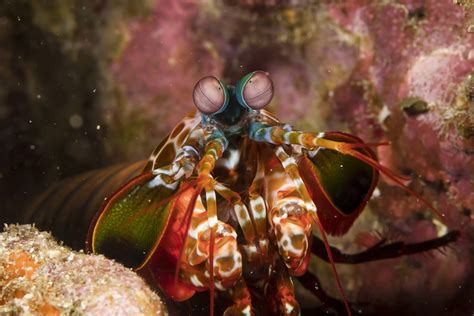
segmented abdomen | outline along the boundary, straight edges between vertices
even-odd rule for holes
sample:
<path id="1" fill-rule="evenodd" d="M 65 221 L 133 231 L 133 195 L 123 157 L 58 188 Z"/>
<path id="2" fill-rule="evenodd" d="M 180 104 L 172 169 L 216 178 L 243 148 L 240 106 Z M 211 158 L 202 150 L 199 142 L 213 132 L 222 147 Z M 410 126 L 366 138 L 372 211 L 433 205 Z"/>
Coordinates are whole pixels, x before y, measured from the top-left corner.
<path id="1" fill-rule="evenodd" d="M 140 173 L 145 166 L 146 161 L 141 161 L 131 164 L 123 164 L 92 171 L 70 178 L 66 179 L 51 186 L 47 191 L 43 193 L 37 198 L 33 202 L 21 216 L 18 220 L 21 223 L 34 223 L 39 229 L 44 230 L 51 231 L 55 237 L 62 241 L 67 245 L 75 249 L 84 249 L 86 239 L 89 226 L 93 218 L 99 209 L 105 198 L 112 195 L 122 185 Z"/>

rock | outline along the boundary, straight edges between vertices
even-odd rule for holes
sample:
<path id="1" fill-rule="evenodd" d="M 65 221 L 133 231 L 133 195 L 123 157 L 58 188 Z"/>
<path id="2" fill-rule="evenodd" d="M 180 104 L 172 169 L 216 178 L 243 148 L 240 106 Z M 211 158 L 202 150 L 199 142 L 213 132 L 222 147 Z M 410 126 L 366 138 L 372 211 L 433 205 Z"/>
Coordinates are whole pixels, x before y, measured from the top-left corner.
<path id="1" fill-rule="evenodd" d="M 165 306 L 157 294 L 152 291 L 141 278 L 132 271 L 113 261 L 99 255 L 88 255 L 81 252 L 75 252 L 66 247 L 59 245 L 49 233 L 39 231 L 32 225 L 6 225 L 4 231 L 0 236 L 0 314 L 45 315 L 75 314 L 88 315 L 167 315 Z"/>

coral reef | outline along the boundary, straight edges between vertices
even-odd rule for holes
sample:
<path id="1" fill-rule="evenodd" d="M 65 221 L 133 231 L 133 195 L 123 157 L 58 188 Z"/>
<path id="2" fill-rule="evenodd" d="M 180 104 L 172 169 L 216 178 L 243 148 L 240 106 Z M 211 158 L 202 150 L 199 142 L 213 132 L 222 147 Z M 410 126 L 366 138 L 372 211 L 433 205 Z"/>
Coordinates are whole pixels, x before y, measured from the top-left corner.
<path id="1" fill-rule="evenodd" d="M 84 315 L 108 315 L 112 314 L 133 315 L 167 315 L 164 304 L 156 294 L 148 288 L 144 281 L 133 272 L 117 263 L 100 256 L 74 252 L 67 248 L 59 245 L 48 233 L 40 232 L 32 226 L 24 225 L 5 226 L 4 232 L 0 234 L 0 314 L 47 315 L 77 314 Z"/>
<path id="2" fill-rule="evenodd" d="M 474 181 L 470 170 L 474 170 L 474 3 L 465 0 L 334 1 L 211 0 L 207 1 L 137 1 L 133 4 L 74 0 L 50 2 L 23 1 L 0 3 L 0 42 L 4 48 L 0 53 L 0 138 L 7 154 L 0 157 L 0 190 L 9 210 L 5 220 L 10 221 L 34 193 L 41 192 L 55 180 L 92 168 L 145 157 L 180 118 L 193 108 L 191 93 L 195 81 L 205 75 L 214 74 L 229 82 L 252 70 L 261 69 L 269 71 L 275 83 L 275 98 L 270 108 L 287 122 L 303 129 L 315 131 L 336 130 L 348 131 L 370 142 L 389 140 L 391 147 L 379 148 L 377 154 L 382 163 L 411 178 L 410 186 L 443 212 L 447 227 L 434 218 L 423 205 L 383 178 L 378 188 L 378 193 L 347 236 L 331 240 L 347 251 L 356 251 L 377 242 L 381 235 L 393 240 L 418 241 L 439 235 L 448 228 L 462 230 L 463 241 L 441 253 L 397 259 L 356 267 L 338 266 L 351 299 L 370 302 L 383 301 L 395 306 L 394 313 L 466 313 L 474 308 L 473 262 L 474 220 Z M 311 264 L 333 296 L 337 296 L 327 264 L 317 261 Z"/>

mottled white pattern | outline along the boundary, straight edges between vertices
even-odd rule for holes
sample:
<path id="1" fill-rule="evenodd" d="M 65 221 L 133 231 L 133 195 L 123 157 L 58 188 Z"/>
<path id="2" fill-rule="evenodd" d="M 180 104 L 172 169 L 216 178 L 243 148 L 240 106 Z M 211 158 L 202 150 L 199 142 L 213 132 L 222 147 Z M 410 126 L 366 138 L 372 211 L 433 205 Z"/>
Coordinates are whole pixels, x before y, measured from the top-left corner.
<path id="1" fill-rule="evenodd" d="M 180 182 L 176 181 L 171 183 L 164 182 L 160 174 L 158 174 L 153 180 L 148 183 L 148 187 L 150 188 L 154 188 L 158 186 L 162 186 L 168 189 L 172 190 L 176 189 L 179 183 Z"/>

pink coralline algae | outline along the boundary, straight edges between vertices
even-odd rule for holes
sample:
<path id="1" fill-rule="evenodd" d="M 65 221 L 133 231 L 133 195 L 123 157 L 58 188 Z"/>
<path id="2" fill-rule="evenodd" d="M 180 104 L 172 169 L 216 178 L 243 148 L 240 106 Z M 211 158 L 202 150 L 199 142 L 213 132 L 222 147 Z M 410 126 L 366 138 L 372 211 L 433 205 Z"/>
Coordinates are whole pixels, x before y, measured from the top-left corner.
<path id="1" fill-rule="evenodd" d="M 368 142 L 391 141 L 390 147 L 378 148 L 377 153 L 382 163 L 411 178 L 410 187 L 425 197 L 441 211 L 450 229 L 460 229 L 466 240 L 474 240 L 474 180 L 474 116 L 473 112 L 474 84 L 474 70 L 473 6 L 467 2 L 444 0 L 386 2 L 353 0 L 349 1 L 326 1 L 316 4 L 297 1 L 280 5 L 270 1 L 230 1 L 182 4 L 172 0 L 168 6 L 158 1 L 153 17 L 132 25 L 132 37 L 122 56 L 111 67 L 130 103 L 160 123 L 150 128 L 152 133 L 159 134 L 174 124 L 182 114 L 193 108 L 191 94 L 193 83 L 200 77 L 210 74 L 232 81 L 251 70 L 260 69 L 269 71 L 275 83 L 275 98 L 270 108 L 288 123 L 313 131 L 348 130 Z M 472 305 L 467 299 L 474 291 L 464 280 L 472 278 L 469 269 L 472 264 L 469 243 L 457 243 L 447 256 L 436 253 L 431 257 L 413 257 L 372 264 L 352 270 L 342 268 L 342 274 L 352 280 L 351 297 L 363 300 L 385 300 L 421 311 L 443 312 Z M 371 208 L 341 244 L 353 250 L 356 230 L 379 231 L 391 238 L 412 241 L 435 237 L 447 229 L 424 206 L 383 178 L 378 188 L 379 193 L 370 204 Z M 434 296 L 439 298 L 437 303 L 418 304 Z"/>
<path id="2" fill-rule="evenodd" d="M 222 62 L 208 54 L 212 48 L 209 43 L 201 42 L 194 36 L 196 31 L 192 26 L 199 12 L 197 3 L 184 4 L 179 1 L 169 1 L 168 3 L 158 2 L 155 12 L 145 20 L 132 23 L 130 27 L 130 40 L 123 53 L 122 57 L 112 65 L 112 72 L 122 88 L 126 101 L 131 106 L 121 109 L 125 112 L 111 114 L 115 120 L 114 114 L 120 118 L 133 116 L 143 118 L 149 125 L 147 137 L 158 139 L 171 129 L 176 122 L 194 108 L 190 98 L 194 84 L 205 73 L 216 74 L 222 72 Z"/>
<path id="3" fill-rule="evenodd" d="M 403 172 L 416 173 L 424 183 L 425 190 L 433 192 L 432 198 L 439 203 L 439 209 L 449 209 L 449 204 L 456 204 L 457 212 L 445 212 L 448 220 L 453 223 L 459 223 L 466 220 L 461 210 L 472 210 L 474 205 L 474 189 L 471 174 L 466 170 L 474 170 L 472 133 L 474 125 L 471 115 L 474 59 L 474 39 L 464 24 L 464 8 L 442 1 L 429 1 L 424 3 L 412 2 L 402 5 L 392 4 L 352 7 L 349 15 L 340 24 L 357 34 L 357 30 L 363 30 L 361 42 L 368 46 L 362 49 L 371 52 L 352 76 L 352 80 L 336 90 L 334 103 L 343 119 L 350 121 L 353 131 L 367 139 L 386 139 L 392 142 L 392 166 Z M 424 113 L 415 114 L 401 108 L 407 98 L 417 98 L 418 102 L 425 105 Z M 384 109 L 388 114 L 375 124 L 386 131 L 381 135 L 370 134 L 373 129 L 366 130 L 367 117 L 378 118 Z M 362 97 L 363 90 L 350 86 L 361 80 L 370 86 L 370 95 Z M 335 6 L 332 10 L 336 16 L 345 6 Z M 409 215 L 417 206 L 406 208 L 404 214 Z"/>

